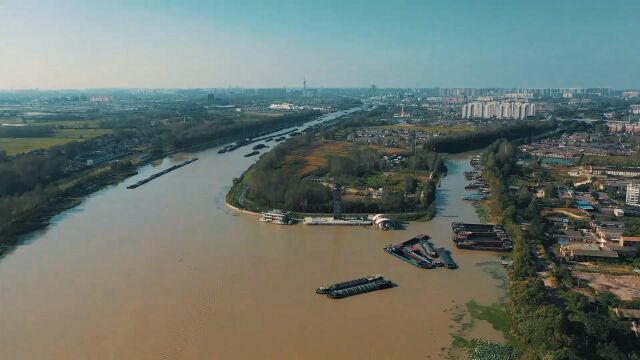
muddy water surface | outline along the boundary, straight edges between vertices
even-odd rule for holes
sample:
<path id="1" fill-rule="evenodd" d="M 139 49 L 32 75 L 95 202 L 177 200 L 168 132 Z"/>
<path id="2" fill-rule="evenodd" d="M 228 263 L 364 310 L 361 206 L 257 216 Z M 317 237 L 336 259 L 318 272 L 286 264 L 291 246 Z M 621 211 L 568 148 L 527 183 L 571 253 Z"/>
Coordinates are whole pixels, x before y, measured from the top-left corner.
<path id="1" fill-rule="evenodd" d="M 281 226 L 258 223 L 253 216 L 235 214 L 224 205 L 224 197 L 234 179 L 256 159 L 243 157 L 246 149 L 220 155 L 216 148 L 196 154 L 200 160 L 135 189 L 127 191 L 126 186 L 171 165 L 172 159 L 142 169 L 138 176 L 92 195 L 81 205 L 56 217 L 47 229 L 27 236 L 22 246 L 0 261 L 0 359 L 173 359 L 177 358 L 238 359 L 272 358 L 277 359 L 411 359 L 440 358 L 458 324 L 453 313 L 471 299 L 487 305 L 505 294 L 498 281 L 485 269 L 486 263 L 495 264 L 495 254 L 452 249 L 460 269 L 420 270 L 385 253 L 382 248 L 422 232 L 430 234 L 438 245 L 451 248 L 450 221 L 478 221 L 472 207 L 460 200 L 465 182 L 461 173 L 470 167 L 465 156 L 448 160 L 449 173 L 438 190 L 438 215 L 433 221 L 410 223 L 406 230 L 385 232 L 364 228 Z M 378 272 L 397 283 L 399 287 L 340 300 L 332 300 L 314 293 L 316 286 L 357 277 Z M 472 335 L 500 341 L 503 337 L 484 322 L 477 322 Z"/>

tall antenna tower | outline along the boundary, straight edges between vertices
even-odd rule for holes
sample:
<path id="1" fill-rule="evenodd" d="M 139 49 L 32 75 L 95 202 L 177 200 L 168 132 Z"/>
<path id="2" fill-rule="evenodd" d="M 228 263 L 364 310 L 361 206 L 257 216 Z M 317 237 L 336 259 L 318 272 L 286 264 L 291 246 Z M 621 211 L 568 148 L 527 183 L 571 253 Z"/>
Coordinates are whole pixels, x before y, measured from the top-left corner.
<path id="1" fill-rule="evenodd" d="M 334 209 L 334 219 L 342 219 L 341 199 L 342 191 L 342 185 L 336 182 L 333 195 Z"/>

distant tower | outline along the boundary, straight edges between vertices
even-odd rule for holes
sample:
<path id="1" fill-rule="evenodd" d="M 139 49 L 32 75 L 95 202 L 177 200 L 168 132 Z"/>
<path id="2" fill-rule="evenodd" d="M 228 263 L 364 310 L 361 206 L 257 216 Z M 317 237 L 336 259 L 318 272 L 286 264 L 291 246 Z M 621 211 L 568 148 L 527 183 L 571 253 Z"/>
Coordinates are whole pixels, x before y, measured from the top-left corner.
<path id="1" fill-rule="evenodd" d="M 306 82 L 306 75 L 303 79 L 303 89 L 302 96 L 304 97 L 308 97 L 309 94 L 307 93 Z"/>
<path id="2" fill-rule="evenodd" d="M 342 185 L 338 183 L 335 184 L 335 185 L 333 197 L 334 213 L 334 219 L 341 219 L 342 217 L 341 202 L 342 189 Z"/>

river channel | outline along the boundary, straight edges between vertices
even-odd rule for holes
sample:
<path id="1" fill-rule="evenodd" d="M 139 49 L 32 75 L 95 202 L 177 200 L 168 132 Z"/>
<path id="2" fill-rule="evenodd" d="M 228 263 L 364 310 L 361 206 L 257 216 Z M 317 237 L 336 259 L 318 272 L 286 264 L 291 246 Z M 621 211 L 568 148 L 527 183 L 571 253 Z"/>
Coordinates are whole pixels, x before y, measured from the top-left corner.
<path id="1" fill-rule="evenodd" d="M 437 192 L 437 216 L 430 222 L 411 222 L 405 230 L 385 232 L 368 228 L 282 226 L 259 223 L 254 216 L 234 212 L 225 205 L 225 195 L 234 179 L 257 159 L 244 157 L 252 145 L 220 155 L 215 148 L 193 154 L 180 154 L 140 169 L 139 175 L 90 195 L 82 204 L 53 218 L 48 228 L 25 236 L 20 246 L 0 261 L 0 359 L 409 359 L 442 358 L 462 324 L 455 316 L 472 298 L 481 304 L 492 304 L 505 294 L 494 272 L 501 272 L 496 254 L 459 250 L 452 247 L 450 225 L 451 221 L 479 221 L 472 207 L 461 200 L 466 182 L 461 174 L 470 168 L 467 155 L 447 159 L 448 172 Z M 418 233 L 429 233 L 437 245 L 449 248 L 460 269 L 421 270 L 383 252 L 386 245 L 403 241 Z M 399 285 L 394 288 L 334 301 L 314 293 L 315 287 L 379 272 Z M 199 160 L 130 191 L 126 186 L 194 155 Z M 502 342 L 502 336 L 484 321 L 476 321 L 468 334 Z"/>

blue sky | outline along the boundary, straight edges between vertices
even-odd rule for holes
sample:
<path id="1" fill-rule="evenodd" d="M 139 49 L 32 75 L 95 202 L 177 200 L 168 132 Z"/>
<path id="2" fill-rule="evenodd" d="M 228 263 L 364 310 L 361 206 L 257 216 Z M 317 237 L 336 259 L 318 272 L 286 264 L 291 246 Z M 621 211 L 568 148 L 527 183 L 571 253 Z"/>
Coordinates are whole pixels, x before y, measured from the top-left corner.
<path id="1" fill-rule="evenodd" d="M 312 87 L 365 87 L 374 84 L 380 87 L 573 87 L 609 86 L 616 88 L 640 88 L 640 19 L 640 1 L 546 0 L 529 1 L 499 0 L 469 1 L 284 0 L 274 1 L 246 0 L 180 1 L 0 0 L 0 88 L 175 87 L 265 87 L 300 86 L 304 75 Z"/>

